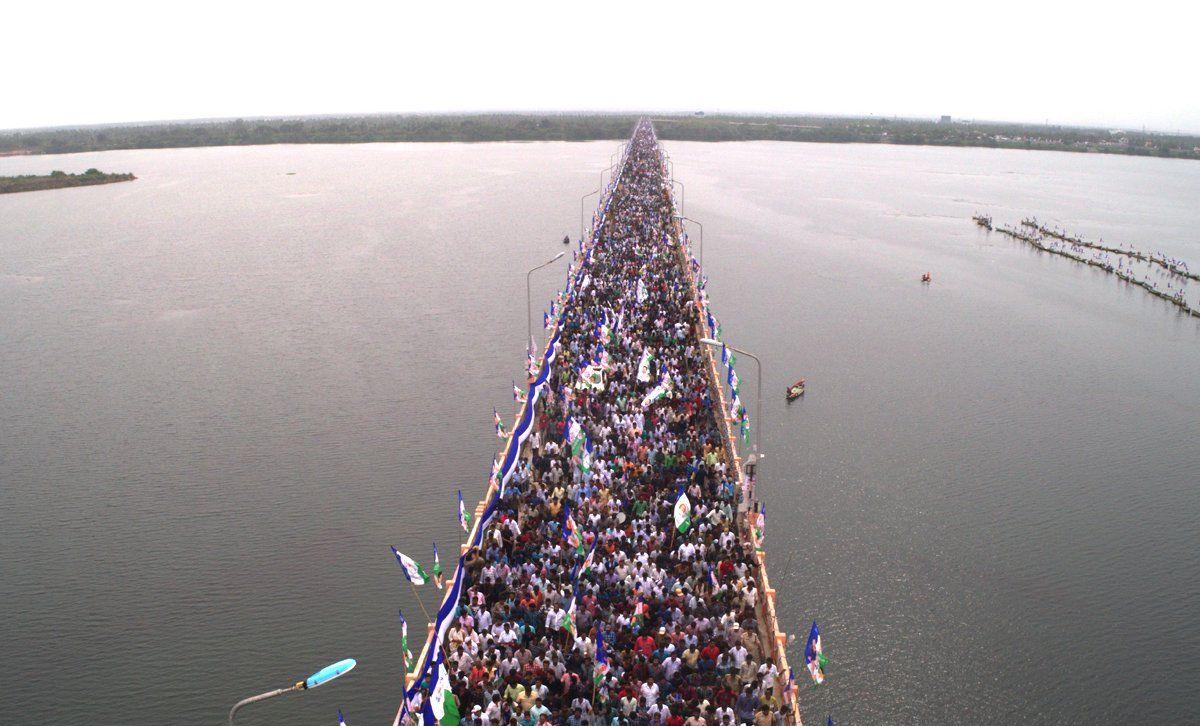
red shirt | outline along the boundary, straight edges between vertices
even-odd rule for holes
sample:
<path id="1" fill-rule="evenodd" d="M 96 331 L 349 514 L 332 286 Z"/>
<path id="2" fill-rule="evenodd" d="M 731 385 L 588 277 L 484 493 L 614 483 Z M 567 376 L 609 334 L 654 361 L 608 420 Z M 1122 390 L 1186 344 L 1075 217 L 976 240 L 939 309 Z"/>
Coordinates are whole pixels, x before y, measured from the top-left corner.
<path id="1" fill-rule="evenodd" d="M 654 651 L 655 645 L 654 639 L 648 635 L 643 635 L 638 638 L 635 645 L 636 649 L 642 652 L 645 656 L 650 657 Z"/>

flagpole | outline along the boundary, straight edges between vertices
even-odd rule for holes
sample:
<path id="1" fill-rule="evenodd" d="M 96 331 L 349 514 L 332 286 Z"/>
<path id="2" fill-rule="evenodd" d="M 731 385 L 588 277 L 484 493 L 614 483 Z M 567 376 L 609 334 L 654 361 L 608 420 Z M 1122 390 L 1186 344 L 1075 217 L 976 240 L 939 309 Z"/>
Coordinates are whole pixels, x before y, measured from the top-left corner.
<path id="1" fill-rule="evenodd" d="M 433 621 L 425 607 L 415 586 L 411 580 L 408 581 L 420 608 L 428 621 L 432 623 Z"/>

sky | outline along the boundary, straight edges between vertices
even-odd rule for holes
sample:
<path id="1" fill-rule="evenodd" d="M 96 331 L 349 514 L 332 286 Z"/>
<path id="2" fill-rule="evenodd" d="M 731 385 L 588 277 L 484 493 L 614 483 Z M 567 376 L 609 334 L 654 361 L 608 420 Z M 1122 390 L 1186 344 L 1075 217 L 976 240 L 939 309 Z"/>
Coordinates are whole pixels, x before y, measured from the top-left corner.
<path id="1" fill-rule="evenodd" d="M 1194 35 L 1200 20 L 1200 3 L 1152 0 L 1123 4 L 1015 0 L 1003 3 L 941 2 L 668 2 L 609 0 L 586 2 L 410 2 L 209 0 L 203 3 L 65 0 L 10 3 L 4 10 L 0 61 L 0 129 L 236 116 L 484 111 L 698 111 L 900 116 L 1036 122 L 1200 133 L 1199 53 Z"/>

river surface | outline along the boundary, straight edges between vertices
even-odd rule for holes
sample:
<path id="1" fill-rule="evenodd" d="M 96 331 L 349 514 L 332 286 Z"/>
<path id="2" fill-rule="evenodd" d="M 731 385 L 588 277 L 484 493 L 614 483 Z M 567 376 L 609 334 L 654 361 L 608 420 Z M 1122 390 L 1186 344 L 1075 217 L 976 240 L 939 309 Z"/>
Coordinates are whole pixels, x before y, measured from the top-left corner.
<path id="1" fill-rule="evenodd" d="M 419 642 L 423 618 L 387 547 L 391 543 L 428 564 L 431 540 L 454 552 L 458 487 L 472 505 L 482 493 L 496 446 L 490 407 L 510 418 L 526 345 L 524 271 L 561 250 L 563 234 L 578 235 L 580 196 L 594 189 L 616 143 L 298 146 L 135 151 L 0 160 L 0 174 L 98 169 L 138 174 L 133 183 L 0 196 L 0 638 L 6 657 L 0 712 L 27 723 L 73 726 L 119 723 L 215 726 L 236 699 L 290 683 L 339 658 L 357 657 L 360 668 L 330 686 L 247 708 L 239 724 L 330 724 L 339 704 L 353 725 L 391 723 L 402 682 L 396 607 L 404 607 Z M 713 308 L 728 341 L 763 357 L 764 413 L 755 416 L 753 362 L 739 363 L 745 401 L 762 433 L 761 495 L 768 505 L 767 560 L 797 664 L 809 622 L 820 621 L 830 665 L 825 687 L 802 687 L 801 707 L 809 724 L 1019 723 L 1197 723 L 1200 691 L 1200 322 L 1102 272 L 976 228 L 975 211 L 1012 225 L 1029 215 L 1084 235 L 1200 261 L 1200 163 L 1021 151 L 764 143 L 668 143 L 688 214 L 705 224 L 704 258 Z M 534 274 L 535 335 L 542 310 L 566 272 L 555 266 Z M 783 388 L 804 375 L 807 397 L 785 406 Z"/>

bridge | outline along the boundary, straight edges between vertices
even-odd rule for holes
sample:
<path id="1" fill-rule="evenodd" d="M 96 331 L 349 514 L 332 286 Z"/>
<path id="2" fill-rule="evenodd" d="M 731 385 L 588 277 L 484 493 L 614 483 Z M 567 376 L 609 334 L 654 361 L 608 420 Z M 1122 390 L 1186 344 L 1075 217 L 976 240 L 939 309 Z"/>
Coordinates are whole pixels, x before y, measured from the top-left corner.
<path id="1" fill-rule="evenodd" d="M 504 724 L 512 714 L 532 714 L 537 723 L 592 723 L 591 717 L 642 715 L 663 723 L 668 715 L 704 717 L 708 723 L 802 723 L 762 544 L 762 519 L 754 503 L 755 463 L 738 448 L 748 446 L 750 421 L 740 403 L 734 353 L 724 345 L 676 204 L 666 159 L 649 120 L 639 121 L 569 268 L 566 285 L 550 306 L 545 350 L 531 356 L 530 377 L 521 408 L 507 438 L 424 644 L 408 676 L 394 725 L 474 718 Z"/>

